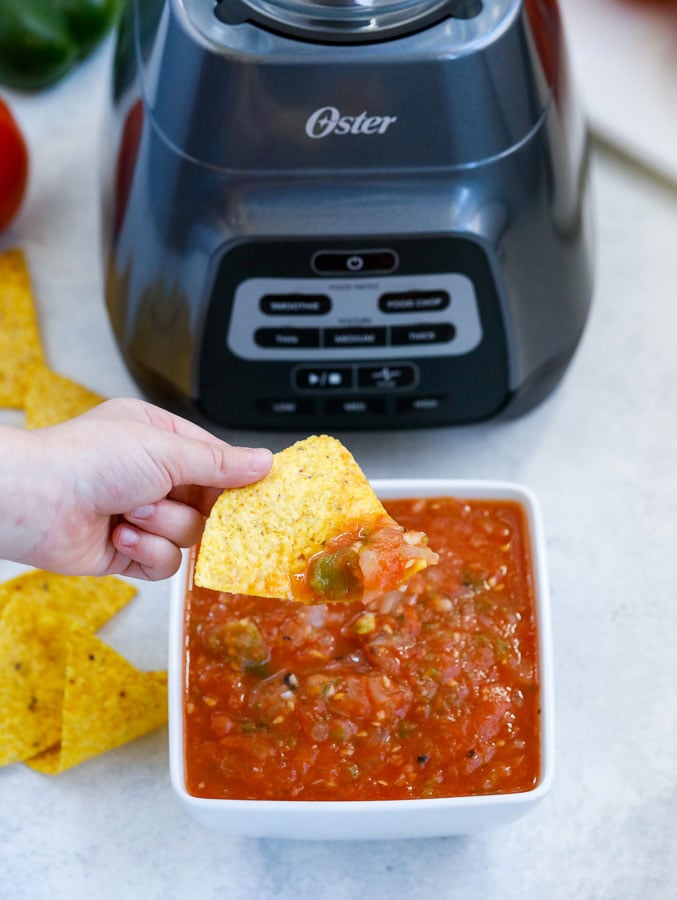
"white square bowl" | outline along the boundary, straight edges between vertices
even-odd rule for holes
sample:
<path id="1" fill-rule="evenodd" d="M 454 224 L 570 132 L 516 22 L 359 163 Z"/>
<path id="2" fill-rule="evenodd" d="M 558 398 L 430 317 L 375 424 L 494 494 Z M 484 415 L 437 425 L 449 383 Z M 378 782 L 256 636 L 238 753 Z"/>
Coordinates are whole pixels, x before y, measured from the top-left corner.
<path id="1" fill-rule="evenodd" d="M 520 502 L 526 513 L 532 561 L 536 606 L 540 684 L 541 770 L 539 782 L 533 789 L 524 792 L 447 798 L 353 801 L 278 801 L 206 799 L 192 796 L 186 790 L 184 768 L 184 607 L 189 575 L 187 557 L 173 582 L 169 637 L 169 747 L 171 782 L 181 803 L 189 813 L 204 825 L 227 834 L 247 837 L 328 840 L 382 840 L 448 836 L 471 833 L 503 825 L 522 816 L 540 802 L 550 789 L 554 770 L 554 700 L 549 593 L 545 559 L 545 542 L 539 506 L 533 494 L 523 486 L 508 482 L 432 479 L 372 480 L 372 487 L 381 499 L 447 496 L 456 498 L 510 500 Z"/>

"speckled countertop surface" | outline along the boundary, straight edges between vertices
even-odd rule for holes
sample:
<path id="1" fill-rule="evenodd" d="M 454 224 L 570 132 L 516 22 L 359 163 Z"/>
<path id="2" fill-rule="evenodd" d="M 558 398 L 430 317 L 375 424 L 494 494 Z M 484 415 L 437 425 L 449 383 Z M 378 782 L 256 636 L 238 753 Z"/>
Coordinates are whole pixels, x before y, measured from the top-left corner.
<path id="1" fill-rule="evenodd" d="M 370 477 L 427 476 L 508 479 L 526 483 L 540 497 L 546 525 L 553 611 L 556 685 L 557 772 L 552 792 L 537 809 L 509 827 L 470 837 L 398 842 L 339 843 L 233 839 L 205 830 L 181 811 L 169 785 L 165 731 L 160 731 L 51 780 L 18 765 L 0 770 L 0 899 L 41 898 L 262 898 L 459 898 L 463 900 L 664 899 L 677 896 L 677 759 L 677 591 L 675 575 L 677 475 L 677 189 L 598 147 L 594 162 L 598 247 L 597 289 L 589 325 L 575 360 L 559 390 L 531 414 L 517 421 L 456 429 L 344 436 Z M 31 264 L 48 359 L 53 368 L 108 396 L 138 393 L 119 357 L 104 310 L 98 236 L 98 170 L 100 122 L 108 48 L 104 49 L 56 88 L 33 98 L 7 93 L 32 149 L 32 175 L 28 199 L 14 227 L 0 237 L 0 249 L 23 246 Z M 102 636 L 143 668 L 165 667 L 169 585 L 142 585 L 139 598 L 103 630 Z M 290 436 L 230 433 L 232 441 L 264 442 L 279 450 Z M 21 426 L 21 414 L 2 412 L 1 420 Z M 0 578 L 10 577 L 18 567 L 0 562 Z"/>

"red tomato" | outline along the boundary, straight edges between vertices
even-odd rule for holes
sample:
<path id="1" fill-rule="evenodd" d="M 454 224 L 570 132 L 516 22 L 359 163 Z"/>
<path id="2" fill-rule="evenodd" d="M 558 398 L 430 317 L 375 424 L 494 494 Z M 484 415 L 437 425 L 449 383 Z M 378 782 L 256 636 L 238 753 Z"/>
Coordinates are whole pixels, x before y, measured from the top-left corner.
<path id="1" fill-rule="evenodd" d="M 22 134 L 7 105 L 0 98 L 0 232 L 8 226 L 16 214 L 24 197 L 28 176 L 28 150 Z"/>

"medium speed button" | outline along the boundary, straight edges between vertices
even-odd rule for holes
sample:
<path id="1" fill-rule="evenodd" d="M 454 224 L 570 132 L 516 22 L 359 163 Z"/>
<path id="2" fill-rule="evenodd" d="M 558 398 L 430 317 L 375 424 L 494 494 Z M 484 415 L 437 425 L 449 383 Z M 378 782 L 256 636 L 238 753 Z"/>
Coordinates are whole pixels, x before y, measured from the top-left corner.
<path id="1" fill-rule="evenodd" d="M 325 276 L 366 274 L 367 275 L 392 273 L 398 267 L 398 258 L 396 253 L 390 249 L 364 250 L 357 250 L 345 251 L 319 251 L 312 256 L 311 266 L 317 274 Z"/>

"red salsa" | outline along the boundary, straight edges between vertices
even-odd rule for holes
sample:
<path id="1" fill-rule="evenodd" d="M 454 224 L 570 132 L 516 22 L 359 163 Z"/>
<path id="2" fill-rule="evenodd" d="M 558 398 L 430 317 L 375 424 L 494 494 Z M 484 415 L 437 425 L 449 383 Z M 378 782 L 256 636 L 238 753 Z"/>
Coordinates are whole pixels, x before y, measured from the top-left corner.
<path id="1" fill-rule="evenodd" d="M 406 529 L 427 533 L 429 547 L 439 554 L 439 563 L 414 574 L 403 587 L 361 603 L 346 602 L 311 605 L 228 594 L 192 587 L 186 603 L 185 742 L 186 787 L 193 796 L 231 799 L 322 800 L 416 799 L 528 791 L 537 784 L 540 772 L 539 685 L 535 601 L 525 512 L 517 502 L 434 498 L 384 501 L 387 511 Z"/>
<path id="2" fill-rule="evenodd" d="M 399 587 L 416 572 L 428 565 L 437 564 L 437 554 L 427 547 L 427 536 L 422 532 L 409 531 L 385 516 L 382 521 L 356 523 L 353 528 L 332 538 L 325 547 L 311 558 L 305 571 L 295 577 L 292 590 L 295 599 L 308 603 L 366 601 Z"/>

